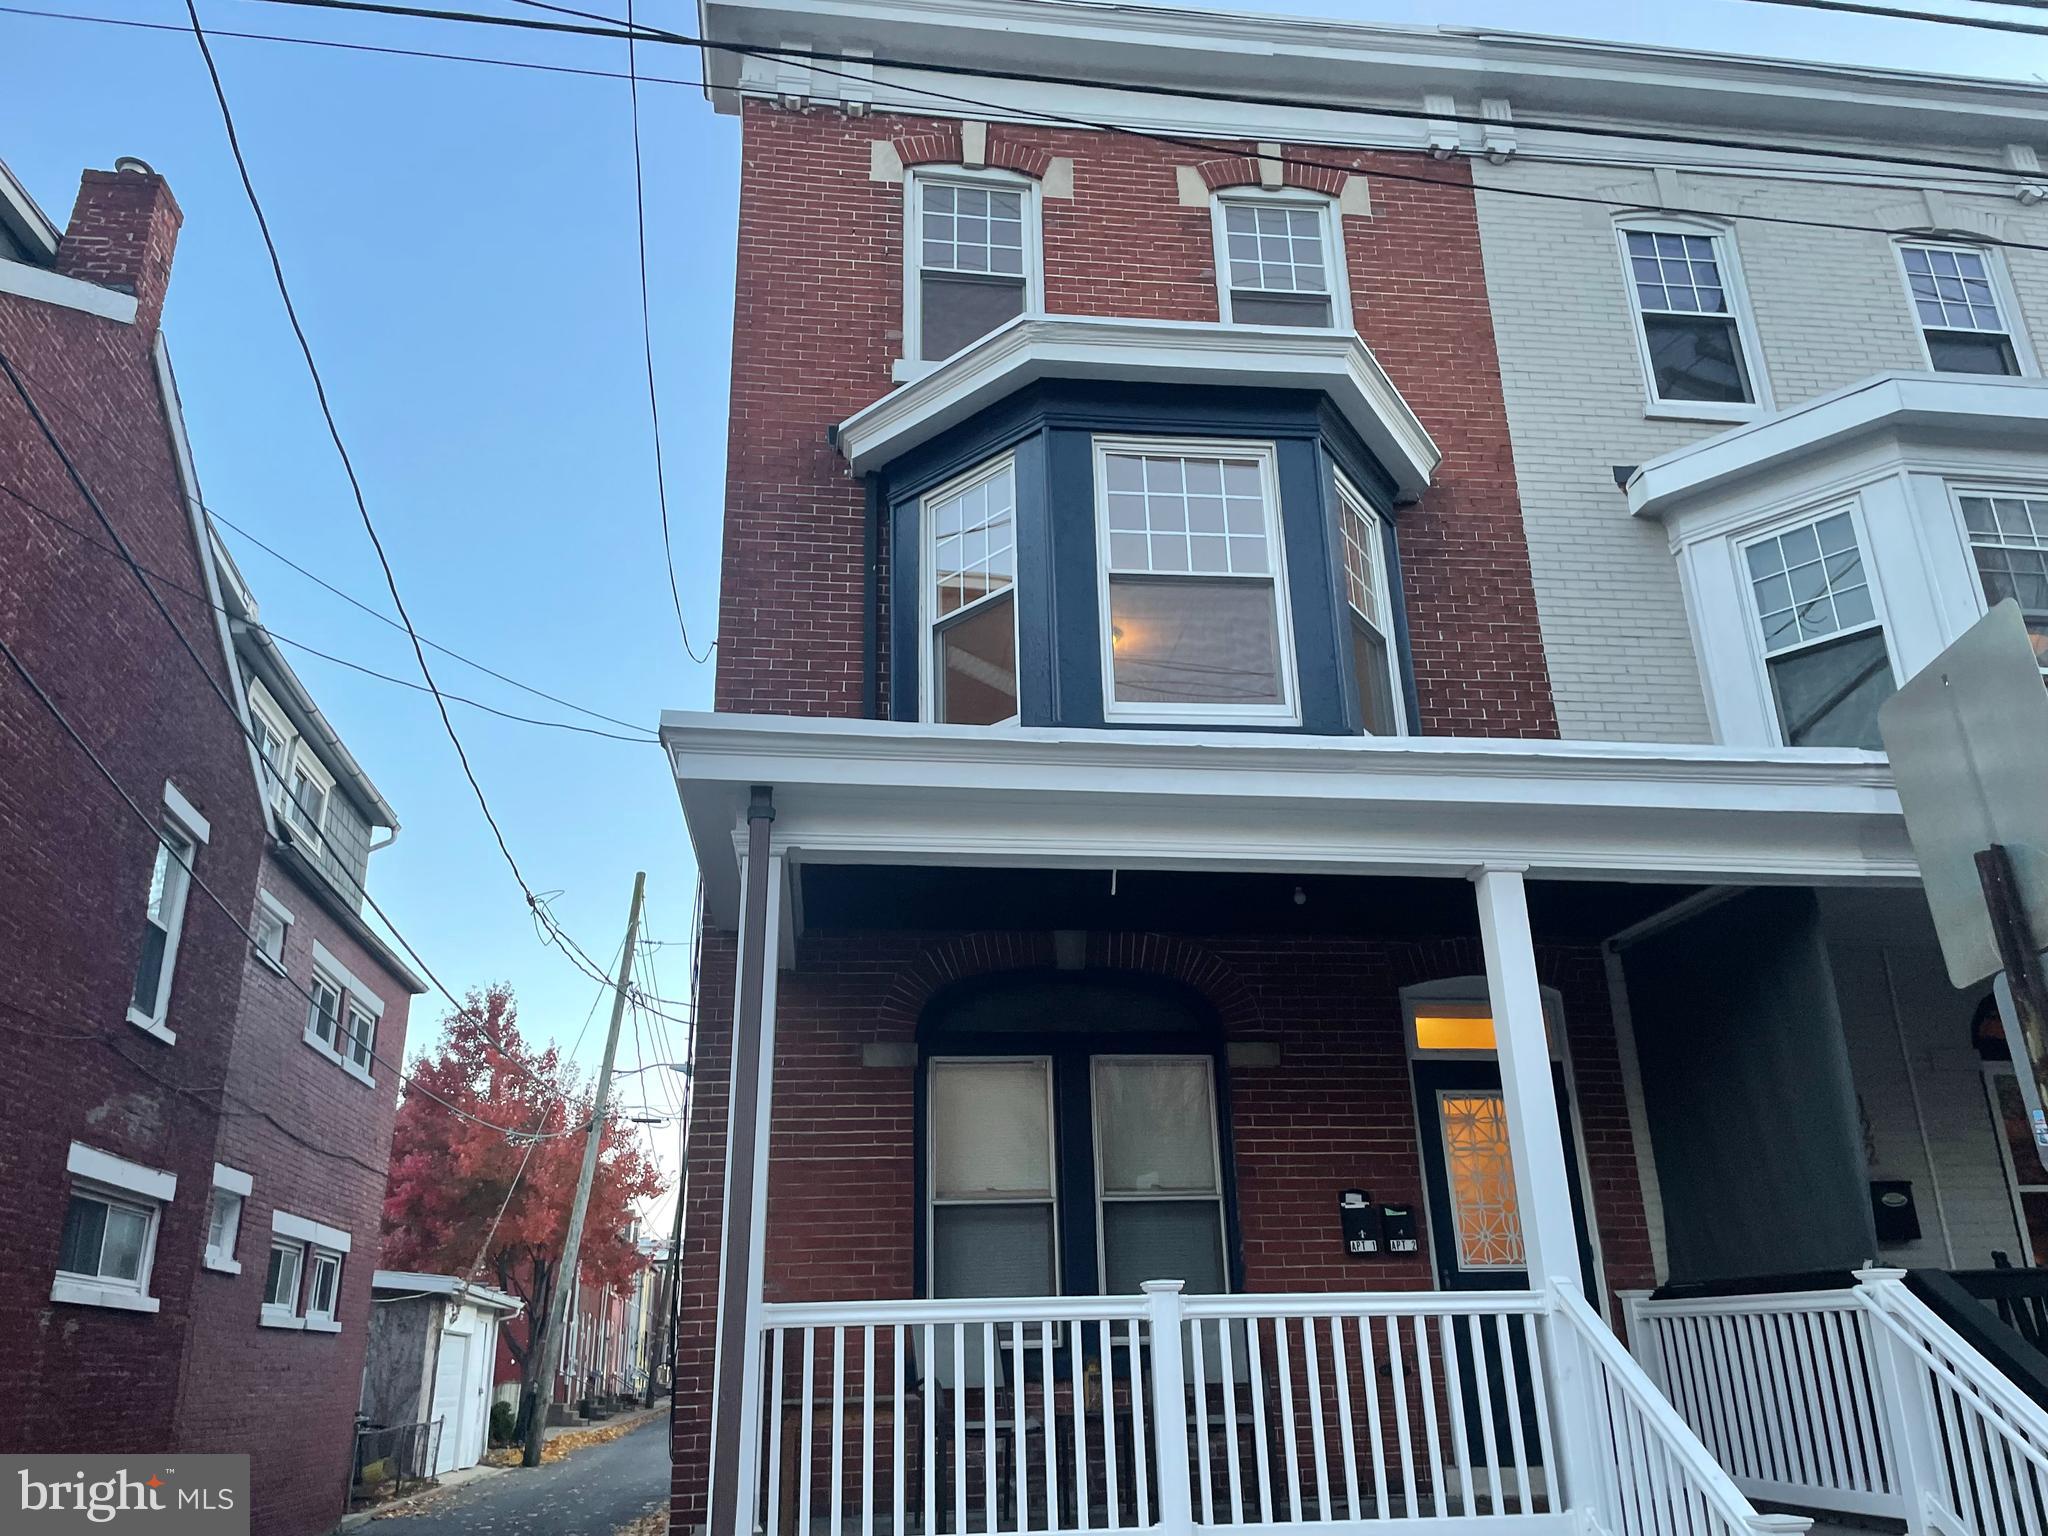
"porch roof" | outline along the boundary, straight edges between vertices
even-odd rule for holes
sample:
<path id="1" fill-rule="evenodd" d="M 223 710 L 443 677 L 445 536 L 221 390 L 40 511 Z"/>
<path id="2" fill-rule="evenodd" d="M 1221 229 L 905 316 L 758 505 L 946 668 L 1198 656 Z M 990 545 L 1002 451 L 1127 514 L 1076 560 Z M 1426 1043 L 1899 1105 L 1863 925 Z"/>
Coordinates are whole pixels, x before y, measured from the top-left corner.
<path id="1" fill-rule="evenodd" d="M 789 862 L 1277 871 L 1459 876 L 1478 866 L 1519 867 L 1535 877 L 1714 883 L 1907 884 L 1919 878 L 1885 757 L 1876 752 L 1475 738 L 1354 738 L 1122 729 L 986 728 L 875 721 L 667 711 L 661 726 L 714 922 L 737 926 L 746 807 L 752 785 L 772 786 L 776 810 L 772 846 Z"/>

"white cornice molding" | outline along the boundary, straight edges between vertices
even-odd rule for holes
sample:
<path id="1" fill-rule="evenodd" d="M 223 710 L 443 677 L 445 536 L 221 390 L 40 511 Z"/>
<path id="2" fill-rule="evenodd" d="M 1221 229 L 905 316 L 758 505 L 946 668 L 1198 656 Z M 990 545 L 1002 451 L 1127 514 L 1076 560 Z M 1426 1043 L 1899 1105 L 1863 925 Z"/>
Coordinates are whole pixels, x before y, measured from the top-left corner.
<path id="1" fill-rule="evenodd" d="M 1881 374 L 1673 451 L 1639 466 L 1626 485 L 1631 513 L 1662 520 L 1700 496 L 1736 480 L 1783 468 L 1877 433 L 1941 432 L 1951 446 L 1958 435 L 1981 447 L 2035 448 L 2048 457 L 2048 380 L 1970 375 L 1898 372 Z"/>
<path id="2" fill-rule="evenodd" d="M 1724 882 L 1911 882 L 1917 875 L 1887 763 L 1881 753 L 1506 739 L 1396 739 L 1123 730 L 991 729 L 888 722 L 670 713 L 661 725 L 715 921 L 734 921 L 739 893 L 737 844 L 751 785 L 771 784 L 777 797 L 776 844 L 794 862 L 1304 870 L 1457 875 L 1474 866 L 1512 860 L 1548 877 Z"/>
<path id="3" fill-rule="evenodd" d="M 1426 93 L 1453 94 L 1461 111 L 1477 113 L 1482 97 L 1512 100 L 1517 117 L 1584 116 L 1615 125 L 1720 127 L 1752 137 L 1811 135 L 1890 145 L 1905 139 L 1986 149 L 1993 170 L 2004 142 L 2039 137 L 2048 119 L 2048 88 L 2026 83 L 1453 27 L 1392 26 L 1077 0 L 699 0 L 700 27 L 705 34 L 771 46 L 792 45 L 973 64 L 999 57 L 1007 68 L 1066 74 L 1089 73 L 1147 85 L 1301 96 L 1302 109 L 1156 100 L 1117 91 L 1117 120 L 1148 128 L 1184 127 L 1191 107 L 1215 130 L 1219 116 L 1242 138 L 1282 137 L 1341 120 L 1309 103 L 1418 107 Z M 975 96 L 1019 108 L 1027 96 L 1044 106 L 1091 115 L 1111 98 L 1068 89 L 986 79 L 975 83 Z M 706 53 L 708 93 L 720 110 L 735 110 L 739 94 L 770 90 L 746 72 L 761 67 L 724 51 Z M 869 96 L 879 103 L 916 98 L 917 74 L 878 66 Z M 1421 147 L 1426 125 L 1414 121 L 1399 128 L 1399 141 Z M 832 98 L 837 83 L 822 75 L 811 82 L 819 100 Z M 1476 151 L 1482 134 L 1475 124 L 1459 134 Z"/>
<path id="4" fill-rule="evenodd" d="M 1037 380 L 1055 378 L 1316 390 L 1326 394 L 1379 459 L 1405 498 L 1421 493 L 1441 459 L 1440 451 L 1364 342 L 1351 332 L 1158 320 L 1113 320 L 1064 316 L 1021 317 L 846 419 L 838 428 L 837 444 L 856 473 L 874 469 Z"/>
<path id="5" fill-rule="evenodd" d="M 78 311 L 122 324 L 134 324 L 139 305 L 134 295 L 70 277 L 28 263 L 0 258 L 0 292 Z"/>

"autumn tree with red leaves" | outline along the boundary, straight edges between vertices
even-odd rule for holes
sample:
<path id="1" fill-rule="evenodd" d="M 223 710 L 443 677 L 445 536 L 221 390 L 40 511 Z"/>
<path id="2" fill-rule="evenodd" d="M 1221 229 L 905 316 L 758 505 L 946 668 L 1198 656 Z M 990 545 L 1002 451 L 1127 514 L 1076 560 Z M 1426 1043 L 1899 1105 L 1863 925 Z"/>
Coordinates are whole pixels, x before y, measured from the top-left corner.
<path id="1" fill-rule="evenodd" d="M 470 992 L 465 1009 L 446 1013 L 436 1052 L 413 1069 L 396 1118 L 389 1180 L 383 1214 L 384 1267 L 483 1280 L 522 1299 L 529 1326 L 501 1331 L 521 1374 L 522 1401 L 530 1401 L 540 1366 L 531 1349 L 532 1321 L 544 1315 L 553 1295 L 591 1112 L 591 1089 L 552 1043 L 538 1052 L 519 1034 L 516 999 L 507 985 Z M 620 1294 L 647 1261 L 627 1237 L 636 1202 L 651 1200 L 665 1188 L 659 1170 L 623 1117 L 607 1114 L 579 1259 L 583 1281 Z M 539 1127 L 539 1140 L 510 1136 L 492 1126 Z"/>

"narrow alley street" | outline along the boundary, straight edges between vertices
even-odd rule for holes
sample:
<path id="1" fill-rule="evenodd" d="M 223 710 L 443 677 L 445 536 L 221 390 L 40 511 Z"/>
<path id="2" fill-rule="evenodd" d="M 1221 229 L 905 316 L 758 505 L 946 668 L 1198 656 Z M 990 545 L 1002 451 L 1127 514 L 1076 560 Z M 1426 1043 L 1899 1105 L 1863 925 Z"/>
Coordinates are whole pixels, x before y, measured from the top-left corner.
<path id="1" fill-rule="evenodd" d="M 657 1509 L 666 1497 L 669 1481 L 666 1417 L 657 1417 L 615 1440 L 586 1448 L 535 1469 L 507 1471 L 428 1498 L 414 1511 L 375 1519 L 365 1528 L 366 1536 L 594 1536 L 608 1536 Z"/>

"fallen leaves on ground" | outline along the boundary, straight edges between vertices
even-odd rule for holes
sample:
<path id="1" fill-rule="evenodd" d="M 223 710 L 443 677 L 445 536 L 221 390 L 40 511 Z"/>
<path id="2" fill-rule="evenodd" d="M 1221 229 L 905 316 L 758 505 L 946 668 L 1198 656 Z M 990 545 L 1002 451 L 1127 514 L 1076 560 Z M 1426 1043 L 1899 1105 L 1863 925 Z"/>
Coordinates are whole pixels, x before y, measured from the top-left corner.
<path id="1" fill-rule="evenodd" d="M 542 1464 L 554 1463 L 581 1449 L 615 1440 L 646 1423 L 654 1415 L 644 1411 L 635 1411 L 614 1421 L 568 1431 L 549 1437 L 543 1445 Z M 522 1447 L 514 1445 L 489 1450 L 483 1458 L 483 1464 L 496 1467 L 517 1468 L 522 1464 Z"/>
<path id="2" fill-rule="evenodd" d="M 665 1506 L 651 1511 L 637 1520 L 617 1529 L 613 1536 L 668 1536 L 668 1512 Z"/>

